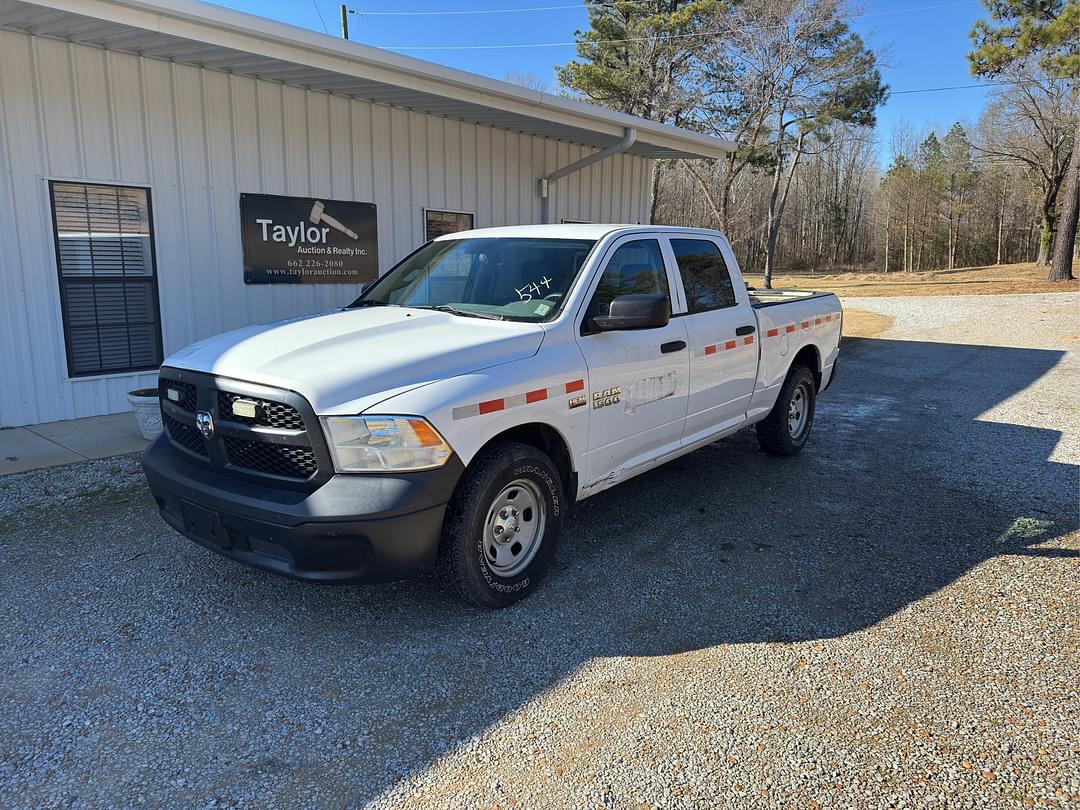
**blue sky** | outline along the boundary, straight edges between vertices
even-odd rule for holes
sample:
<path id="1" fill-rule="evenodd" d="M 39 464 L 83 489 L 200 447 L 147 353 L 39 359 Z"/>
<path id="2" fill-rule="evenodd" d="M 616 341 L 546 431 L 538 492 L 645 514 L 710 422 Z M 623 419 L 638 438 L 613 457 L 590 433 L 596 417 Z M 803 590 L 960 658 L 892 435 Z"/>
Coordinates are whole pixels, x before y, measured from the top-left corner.
<path id="1" fill-rule="evenodd" d="M 584 6 L 575 6 L 574 0 L 464 0 L 448 3 L 443 0 L 353 0 L 348 7 L 361 12 L 436 12 L 547 7 L 552 10 L 530 12 L 432 15 L 376 14 L 349 15 L 351 39 L 394 50 L 404 54 L 501 79 L 509 73 L 532 74 L 550 87 L 554 85 L 554 66 L 574 58 L 573 38 L 573 32 L 588 23 Z M 970 44 L 967 36 L 975 20 L 986 13 L 979 0 L 867 0 L 853 25 L 872 45 L 887 52 L 883 76 L 894 92 L 978 83 L 969 75 L 965 56 Z M 879 146 L 883 159 L 887 159 L 891 128 L 902 119 L 916 130 L 948 128 L 954 120 L 974 121 L 985 102 L 986 91 L 980 88 L 933 92 L 895 93 L 879 113 Z M 218 0 L 221 5 L 319 31 L 339 34 L 340 4 L 331 0 Z M 465 49 L 447 46 L 545 44 L 541 47 Z"/>

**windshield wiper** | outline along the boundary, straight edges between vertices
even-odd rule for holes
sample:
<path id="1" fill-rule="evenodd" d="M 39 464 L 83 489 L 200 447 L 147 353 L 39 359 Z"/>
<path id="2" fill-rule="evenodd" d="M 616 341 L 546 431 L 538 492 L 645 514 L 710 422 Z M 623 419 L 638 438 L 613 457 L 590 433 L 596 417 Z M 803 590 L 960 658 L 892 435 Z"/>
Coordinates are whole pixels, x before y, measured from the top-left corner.
<path id="1" fill-rule="evenodd" d="M 347 308 L 357 308 L 373 306 L 386 306 L 390 305 L 385 302 L 374 299 L 359 299 L 350 304 Z"/>
<path id="2" fill-rule="evenodd" d="M 440 311 L 468 317 L 473 317 L 492 320 L 506 320 L 503 315 L 492 313 L 486 313 L 462 310 L 450 305 L 436 305 L 434 306 L 428 306 L 416 307 L 422 309 L 428 309 Z"/>

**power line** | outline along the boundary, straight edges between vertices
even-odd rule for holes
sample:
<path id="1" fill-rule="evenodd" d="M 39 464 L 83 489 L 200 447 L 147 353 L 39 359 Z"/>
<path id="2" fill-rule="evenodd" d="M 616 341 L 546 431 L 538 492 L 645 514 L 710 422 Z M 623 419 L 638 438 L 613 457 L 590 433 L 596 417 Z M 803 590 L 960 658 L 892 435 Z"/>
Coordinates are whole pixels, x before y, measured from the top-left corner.
<path id="1" fill-rule="evenodd" d="M 568 5 L 509 8 L 453 10 L 423 11 L 367 11 L 359 9 L 349 9 L 349 13 L 366 16 L 443 16 L 543 12 L 588 8 L 599 3 L 585 2 Z M 959 1 L 921 7 L 869 13 L 853 16 L 848 19 L 858 19 L 891 15 L 930 10 L 963 5 L 972 5 L 979 0 L 963 0 Z M 761 26 L 748 26 L 752 28 Z"/>
<path id="2" fill-rule="evenodd" d="M 1016 84 L 1020 82 L 994 82 L 982 84 L 975 84 L 937 87 L 906 90 L 890 90 L 890 95 L 910 94 L 936 92 L 980 88 L 988 88 L 996 86 L 1002 86 Z"/>
<path id="3" fill-rule="evenodd" d="M 318 5 L 317 0 L 312 0 L 313 5 L 321 23 L 325 33 L 329 35 L 328 29 L 320 9 Z"/>
<path id="4" fill-rule="evenodd" d="M 442 11 L 388 11 L 370 12 L 348 9 L 350 14 L 380 16 L 436 16 L 530 12 L 582 8 L 581 4 L 569 5 L 518 8 Z M 528 43 L 506 44 L 431 46 L 377 46 L 389 50 L 468 50 L 513 49 L 574 46 L 577 42 L 559 42 L 555 43 Z M 1020 82 L 999 81 L 991 83 L 947 86 L 890 91 L 890 95 L 917 94 L 1012 85 Z M 960 1 L 857 15 L 848 19 L 855 19 L 911 13 L 972 4 L 978 0 L 962 0 Z M 640 41 L 648 41 L 647 37 L 604 40 L 595 44 Z M 674 37 L 692 37 L 713 35 L 721 31 L 709 31 L 670 36 Z M 774 26 L 745 26 L 744 28 L 760 30 L 787 27 L 778 25 Z"/>
<path id="5" fill-rule="evenodd" d="M 544 43 L 519 43 L 468 45 L 378 45 L 383 49 L 400 51 L 456 50 L 454 51 L 564 47 L 577 46 L 577 41 Z M 349 13 L 364 16 L 372 15 L 385 16 L 440 16 L 466 14 L 484 14 L 555 10 L 563 8 L 579 8 L 583 6 L 552 6 L 546 7 L 473 10 L 408 12 L 371 12 L 349 9 Z M 853 20 L 920 12 L 974 4 L 979 0 L 958 0 L 960 1 L 855 15 L 846 19 Z M 650 42 L 650 37 L 629 37 L 598 40 L 590 44 L 615 44 L 627 42 Z M 669 34 L 668 39 L 693 38 L 725 33 L 722 29 L 682 34 Z M 779 30 L 789 27 L 785 24 L 757 25 L 748 24 L 740 27 L 744 30 Z"/>
<path id="6" fill-rule="evenodd" d="M 366 16 L 440 16 L 463 15 L 475 15 L 550 11 L 587 8 L 589 4 L 576 3 L 571 5 L 517 8 L 485 9 L 438 11 L 367 11 L 350 9 L 349 13 Z"/>
<path id="7" fill-rule="evenodd" d="M 404 51 L 421 51 L 452 50 L 456 51 L 563 47 L 576 46 L 578 41 L 565 42 L 488 44 L 478 45 L 427 45 L 421 46 L 399 45 L 380 45 L 376 46 L 387 50 Z M 978 0 L 962 0 L 954 2 L 859 15 L 847 18 L 851 20 L 918 12 L 972 4 Z M 721 28 L 707 31 L 667 35 L 667 39 L 676 39 L 702 37 L 725 33 Z M 651 41 L 651 37 L 628 37 L 591 41 L 593 45 Z M 774 25 L 741 25 L 742 30 L 779 30 L 789 27 L 783 24 Z"/>

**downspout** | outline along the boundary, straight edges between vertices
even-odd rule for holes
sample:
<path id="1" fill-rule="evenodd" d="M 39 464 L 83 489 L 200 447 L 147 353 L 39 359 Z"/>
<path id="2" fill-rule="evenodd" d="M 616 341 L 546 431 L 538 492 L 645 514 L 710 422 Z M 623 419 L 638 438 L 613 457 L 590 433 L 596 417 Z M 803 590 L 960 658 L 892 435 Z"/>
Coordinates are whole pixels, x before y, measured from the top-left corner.
<path id="1" fill-rule="evenodd" d="M 541 221 L 545 224 L 550 223 L 549 194 L 551 185 L 561 178 L 581 170 L 591 165 L 614 155 L 624 152 L 636 142 L 636 128 L 626 127 L 623 138 L 617 143 L 560 168 L 538 180 L 538 192 L 541 198 Z"/>

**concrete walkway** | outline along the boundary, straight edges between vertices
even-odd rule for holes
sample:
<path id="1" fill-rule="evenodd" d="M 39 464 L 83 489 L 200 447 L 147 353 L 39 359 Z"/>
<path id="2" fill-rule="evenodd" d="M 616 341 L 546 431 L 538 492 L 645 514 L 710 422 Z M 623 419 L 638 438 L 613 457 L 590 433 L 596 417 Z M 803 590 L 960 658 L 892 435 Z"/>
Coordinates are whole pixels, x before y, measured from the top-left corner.
<path id="1" fill-rule="evenodd" d="M 61 465 L 141 451 L 148 443 L 140 434 L 133 412 L 61 421 L 25 427 L 0 429 L 0 476 L 45 467 Z"/>

